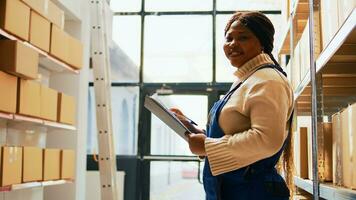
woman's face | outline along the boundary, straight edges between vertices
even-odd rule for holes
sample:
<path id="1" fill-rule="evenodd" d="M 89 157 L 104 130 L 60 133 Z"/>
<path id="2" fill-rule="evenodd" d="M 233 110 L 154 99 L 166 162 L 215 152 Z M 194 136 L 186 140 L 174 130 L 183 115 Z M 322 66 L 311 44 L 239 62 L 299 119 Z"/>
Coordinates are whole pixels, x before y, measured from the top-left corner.
<path id="1" fill-rule="evenodd" d="M 256 56 L 262 52 L 262 47 L 257 37 L 247 28 L 239 22 L 236 21 L 231 24 L 230 28 L 227 32 L 225 37 L 226 39 L 224 45 L 224 51 L 226 56 L 230 61 L 231 65 L 238 68 L 240 67 L 248 61 Z"/>

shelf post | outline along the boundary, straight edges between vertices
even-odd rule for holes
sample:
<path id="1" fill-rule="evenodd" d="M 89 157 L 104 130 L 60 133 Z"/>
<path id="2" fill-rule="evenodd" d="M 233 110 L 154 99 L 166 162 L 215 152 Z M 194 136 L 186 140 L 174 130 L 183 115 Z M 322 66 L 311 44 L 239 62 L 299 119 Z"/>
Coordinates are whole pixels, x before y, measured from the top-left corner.
<path id="1" fill-rule="evenodd" d="M 314 37 L 315 39 L 314 30 L 314 13 L 318 13 L 319 7 L 319 0 L 309 0 L 309 34 L 310 40 L 309 38 L 310 46 L 310 78 L 311 82 L 312 104 L 312 155 L 313 180 L 313 194 L 314 200 L 319 200 L 320 192 L 319 184 L 318 167 L 318 132 L 317 128 L 318 120 L 317 105 L 318 101 L 317 96 L 316 70 L 315 53 L 314 55 L 315 49 L 315 44 Z"/>

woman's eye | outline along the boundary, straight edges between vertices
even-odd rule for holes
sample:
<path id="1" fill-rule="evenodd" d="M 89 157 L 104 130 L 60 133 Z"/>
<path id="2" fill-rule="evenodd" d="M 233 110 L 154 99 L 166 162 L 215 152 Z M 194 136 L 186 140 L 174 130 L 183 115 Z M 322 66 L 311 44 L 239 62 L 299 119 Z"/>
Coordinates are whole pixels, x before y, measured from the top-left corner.
<path id="1" fill-rule="evenodd" d="M 231 42 L 232 40 L 232 38 L 231 37 L 227 37 L 226 40 L 226 42 Z"/>
<path id="2" fill-rule="evenodd" d="M 238 37 L 239 42 L 240 41 L 244 41 L 248 40 L 248 37 L 246 36 L 242 36 Z"/>

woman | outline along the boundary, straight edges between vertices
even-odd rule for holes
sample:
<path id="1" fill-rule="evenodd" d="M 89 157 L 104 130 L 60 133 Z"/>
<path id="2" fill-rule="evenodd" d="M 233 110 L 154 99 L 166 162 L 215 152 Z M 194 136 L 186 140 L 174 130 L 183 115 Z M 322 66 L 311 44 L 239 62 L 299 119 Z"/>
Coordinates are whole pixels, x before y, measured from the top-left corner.
<path id="1" fill-rule="evenodd" d="M 245 199 L 252 200 L 268 199 L 273 200 L 289 200 L 290 193 L 283 179 L 276 170 L 277 163 L 283 152 L 284 170 L 288 184 L 292 186 L 292 167 L 291 136 L 288 130 L 289 122 L 293 109 L 293 92 L 285 74 L 272 55 L 274 30 L 273 24 L 265 15 L 259 12 L 236 12 L 227 24 L 225 31 L 225 38 L 224 51 L 232 66 L 237 68 L 235 75 L 237 79 L 227 94 L 220 101 L 216 102 L 210 112 L 206 132 L 190 124 L 178 109 L 172 109 L 182 122 L 190 128 L 195 134 L 189 135 L 189 147 L 194 154 L 206 157 L 203 175 L 204 187 L 207 200 L 214 200 L 218 199 L 227 200 Z"/>

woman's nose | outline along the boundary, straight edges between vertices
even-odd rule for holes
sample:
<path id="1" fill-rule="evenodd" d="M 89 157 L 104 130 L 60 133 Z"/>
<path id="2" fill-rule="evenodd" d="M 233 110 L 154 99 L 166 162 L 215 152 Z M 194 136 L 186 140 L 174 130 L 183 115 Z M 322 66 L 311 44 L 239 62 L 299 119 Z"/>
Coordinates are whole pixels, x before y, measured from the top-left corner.
<path id="1" fill-rule="evenodd" d="M 238 44 L 236 41 L 237 40 L 233 40 L 229 43 L 229 47 L 232 48 L 236 47 Z"/>

